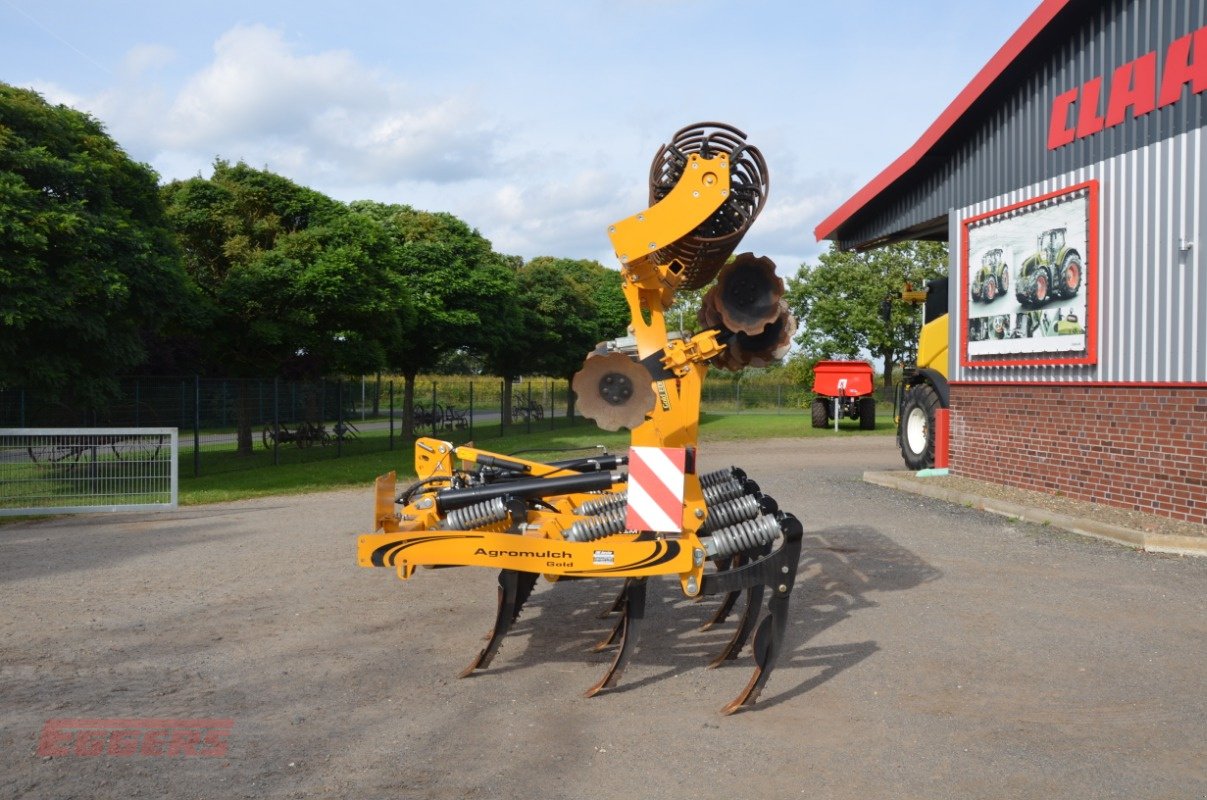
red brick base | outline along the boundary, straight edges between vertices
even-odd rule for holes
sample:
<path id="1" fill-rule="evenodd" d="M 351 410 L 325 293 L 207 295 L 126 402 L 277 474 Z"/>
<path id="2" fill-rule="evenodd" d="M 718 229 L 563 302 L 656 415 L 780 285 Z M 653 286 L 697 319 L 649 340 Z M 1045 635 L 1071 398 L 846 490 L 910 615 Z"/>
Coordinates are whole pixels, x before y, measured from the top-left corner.
<path id="1" fill-rule="evenodd" d="M 950 467 L 953 474 L 1036 490 L 1207 525 L 1207 388 L 960 385 L 951 387 L 951 436 Z"/>

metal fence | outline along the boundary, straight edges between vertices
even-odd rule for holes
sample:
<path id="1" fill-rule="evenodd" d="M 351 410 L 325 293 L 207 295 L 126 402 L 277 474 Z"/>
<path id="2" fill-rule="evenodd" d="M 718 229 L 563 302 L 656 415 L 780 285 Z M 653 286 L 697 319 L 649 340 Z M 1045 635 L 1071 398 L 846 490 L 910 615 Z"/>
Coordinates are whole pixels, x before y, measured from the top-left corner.
<path id="1" fill-rule="evenodd" d="M 178 437 L 176 428 L 0 428 L 0 515 L 132 510 L 162 510 L 176 507 L 178 495 Z"/>
<path id="2" fill-rule="evenodd" d="M 513 382 L 510 413 L 504 412 L 504 383 L 501 379 L 465 376 L 420 377 L 414 384 L 414 417 L 411 431 L 403 429 L 403 380 L 373 378 L 318 381 L 292 381 L 281 379 L 219 379 L 191 376 L 180 378 L 123 378 L 116 396 L 102 407 L 85 409 L 47 400 L 23 389 L 0 389 L 0 426 L 29 427 L 171 426 L 180 429 L 180 473 L 191 476 L 324 459 L 408 447 L 414 435 L 435 436 L 460 442 L 552 430 L 576 421 L 569 415 L 570 387 L 567 380 L 539 377 Z M 787 382 L 782 376 L 747 372 L 738 378 L 722 372 L 704 382 L 701 407 L 704 413 L 805 414 L 812 396 L 805 387 Z"/>

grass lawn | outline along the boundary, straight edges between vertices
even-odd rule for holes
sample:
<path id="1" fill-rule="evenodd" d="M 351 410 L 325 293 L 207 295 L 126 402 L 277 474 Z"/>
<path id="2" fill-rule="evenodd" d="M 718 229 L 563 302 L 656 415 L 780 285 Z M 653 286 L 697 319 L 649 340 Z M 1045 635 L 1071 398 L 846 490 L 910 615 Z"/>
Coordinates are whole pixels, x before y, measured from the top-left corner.
<path id="1" fill-rule="evenodd" d="M 400 476 L 412 476 L 413 446 L 409 440 L 399 440 L 394 451 L 381 449 L 383 445 L 362 433 L 362 439 L 345 443 L 343 457 L 335 458 L 323 448 L 281 448 L 282 464 L 273 466 L 271 451 L 258 448 L 252 457 L 258 465 L 248 469 L 246 461 L 232 452 L 203 454 L 205 467 L 200 478 L 185 477 L 191 475 L 191 454 L 184 454 L 179 487 L 180 505 L 191 505 L 273 495 L 295 494 L 351 487 L 370 488 L 375 477 L 395 469 Z M 704 442 L 740 439 L 758 439 L 792 437 L 886 435 L 894 433 L 891 416 L 881 415 L 874 431 L 859 431 L 857 422 L 841 420 L 837 435 L 832 428 L 812 429 L 804 412 L 782 414 L 701 414 L 700 440 Z M 623 451 L 629 444 L 628 431 L 609 433 L 584 420 L 555 430 L 476 440 L 477 447 L 504 454 L 521 454 L 533 460 L 550 460 L 584 453 L 600 444 L 612 452 Z M 454 444 L 466 443 L 453 435 Z M 224 471 L 222 461 L 232 462 Z"/>

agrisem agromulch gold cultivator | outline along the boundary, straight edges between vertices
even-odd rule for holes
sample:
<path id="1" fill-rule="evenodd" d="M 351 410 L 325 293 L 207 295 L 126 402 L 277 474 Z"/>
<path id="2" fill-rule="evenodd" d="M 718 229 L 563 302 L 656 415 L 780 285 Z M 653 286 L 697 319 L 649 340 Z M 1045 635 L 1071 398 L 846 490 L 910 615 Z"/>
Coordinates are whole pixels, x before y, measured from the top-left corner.
<path id="1" fill-rule="evenodd" d="M 678 577 L 684 596 L 725 595 L 708 627 L 724 622 L 742 592 L 747 599 L 732 637 L 712 666 L 734 659 L 756 627 L 766 594 L 768 612 L 758 624 L 753 643 L 755 671 L 744 690 L 722 710 L 726 715 L 755 702 L 777 662 L 801 549 L 802 528 L 737 467 L 699 476 L 695 467 L 700 391 L 709 363 L 735 370 L 783 357 L 796 325 L 782 298 L 783 286 L 770 259 L 731 254 L 765 203 L 768 181 L 763 157 L 735 128 L 711 122 L 683 128 L 656 155 L 650 172 L 650 208 L 609 227 L 632 320 L 629 338 L 599 344 L 572 382 L 582 413 L 607 429 L 632 428 L 630 453 L 542 463 L 425 438 L 415 442 L 416 482 L 397 495 L 394 473 L 378 478 L 375 517 L 378 532 L 359 537 L 358 554 L 361 566 L 393 567 L 404 580 L 419 566 L 476 566 L 500 569 L 497 618 L 486 645 L 461 676 L 488 667 L 541 575 L 551 582 L 569 578 L 611 578 L 625 581 L 614 606 L 620 621 L 604 646 L 616 646 L 615 659 L 588 696 L 615 686 L 635 648 L 644 614 L 647 579 L 665 574 Z M 698 316 L 705 330 L 695 335 L 667 331 L 665 314 L 678 288 L 700 289 L 713 281 Z"/>

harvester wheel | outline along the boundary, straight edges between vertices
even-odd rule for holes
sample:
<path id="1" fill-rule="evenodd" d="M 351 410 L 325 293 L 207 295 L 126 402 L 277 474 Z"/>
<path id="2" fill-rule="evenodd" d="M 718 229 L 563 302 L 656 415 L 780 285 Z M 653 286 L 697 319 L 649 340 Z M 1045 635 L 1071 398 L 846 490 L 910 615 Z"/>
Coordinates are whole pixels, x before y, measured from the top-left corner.
<path id="1" fill-rule="evenodd" d="M 990 302 L 997 298 L 997 286 L 996 279 L 991 276 L 985 281 L 984 292 L 984 296 L 985 302 Z"/>
<path id="2" fill-rule="evenodd" d="M 813 428 L 826 428 L 829 420 L 829 402 L 824 398 L 818 398 L 813 399 L 811 410 L 811 420 Z"/>
<path id="3" fill-rule="evenodd" d="M 903 458 L 907 467 L 912 470 L 919 470 L 933 467 L 935 443 L 935 413 L 942 405 L 937 391 L 929 384 L 921 384 L 910 388 L 906 394 L 900 423 L 899 442 Z"/>
<path id="4" fill-rule="evenodd" d="M 875 398 L 871 396 L 867 396 L 859 399 L 858 404 L 858 411 L 860 427 L 861 430 L 874 430 L 876 422 L 876 403 Z"/>

